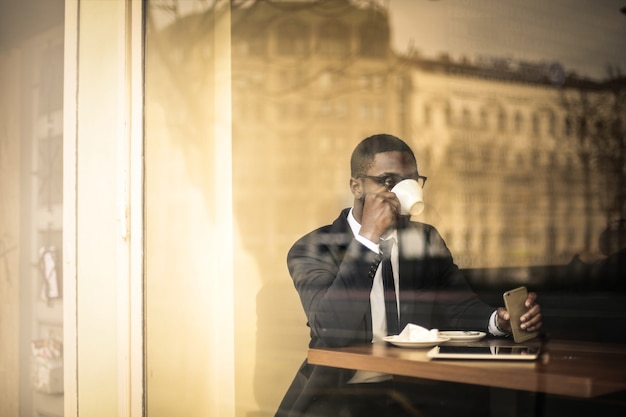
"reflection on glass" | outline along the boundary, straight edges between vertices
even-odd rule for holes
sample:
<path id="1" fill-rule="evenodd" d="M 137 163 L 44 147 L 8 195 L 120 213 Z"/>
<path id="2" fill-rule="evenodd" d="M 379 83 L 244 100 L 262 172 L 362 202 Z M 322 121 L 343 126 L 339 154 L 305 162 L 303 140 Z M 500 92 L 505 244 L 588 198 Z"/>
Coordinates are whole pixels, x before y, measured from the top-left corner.
<path id="1" fill-rule="evenodd" d="M 0 415 L 5 416 L 26 416 L 43 415 L 59 417 L 64 413 L 64 392 L 63 377 L 64 363 L 72 358 L 64 358 L 63 349 L 63 193 L 63 65 L 64 56 L 63 1 L 3 3 L 0 21 L 0 106 L 0 280 Z"/>
<path id="2" fill-rule="evenodd" d="M 388 132 L 406 139 L 417 154 L 420 173 L 430 178 L 424 190 L 426 207 L 419 219 L 439 228 L 461 268 L 526 267 L 568 263 L 577 252 L 593 251 L 608 220 L 624 216 L 624 148 L 619 142 L 624 133 L 624 85 L 623 78 L 596 73 L 585 79 L 560 49 L 540 48 L 544 57 L 535 59 L 523 48 L 490 48 L 497 39 L 553 37 L 545 32 L 546 21 L 530 20 L 527 26 L 502 27 L 512 14 L 528 20 L 528 11 L 489 1 L 473 7 L 480 11 L 488 3 L 503 21 L 475 23 L 476 16 L 454 6 L 457 2 L 393 1 L 387 3 L 372 1 L 231 1 L 232 165 L 236 260 L 235 265 L 236 391 L 241 415 L 272 415 L 303 356 L 307 341 L 305 319 L 285 267 L 285 253 L 297 237 L 333 219 L 338 210 L 350 204 L 348 158 L 356 143 L 373 133 Z M 148 303 L 163 313 L 155 324 L 148 313 L 148 376 L 148 409 L 162 399 L 167 379 L 157 374 L 165 367 L 189 369 L 193 361 L 181 353 L 196 342 L 189 333 L 179 342 L 155 338 L 160 328 L 193 319 L 195 298 L 187 299 L 201 276 L 187 278 L 186 284 L 172 286 L 167 268 L 178 255 L 193 268 L 201 257 L 186 238 L 198 231 L 177 232 L 178 228 L 193 228 L 193 220 L 180 226 L 178 216 L 203 216 L 203 200 L 213 199 L 211 160 L 212 127 L 219 112 L 211 98 L 214 82 L 214 18 L 220 15 L 223 2 L 148 2 L 147 37 L 147 166 L 148 240 L 159 239 L 158 247 L 149 242 L 147 290 Z M 416 19 L 442 39 L 432 39 L 428 33 L 410 34 Z M 188 181 L 200 191 L 191 198 L 179 186 Z M 546 25 L 557 33 L 566 18 Z M 172 205 L 169 212 L 158 209 L 165 199 Z M 577 35 L 570 35 L 565 44 L 578 44 Z M 446 29 L 455 46 L 445 42 Z M 468 50 L 458 52 L 456 45 L 464 45 Z M 492 32 L 511 30 L 498 37 Z M 488 55 L 479 50 L 490 46 Z"/>

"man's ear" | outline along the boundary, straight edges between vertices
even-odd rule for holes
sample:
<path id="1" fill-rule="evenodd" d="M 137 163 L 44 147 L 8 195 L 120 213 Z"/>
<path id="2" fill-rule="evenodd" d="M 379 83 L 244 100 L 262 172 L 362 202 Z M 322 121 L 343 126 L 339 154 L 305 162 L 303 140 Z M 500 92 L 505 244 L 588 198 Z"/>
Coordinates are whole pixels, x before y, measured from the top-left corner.
<path id="1" fill-rule="evenodd" d="M 361 199 L 363 195 L 362 182 L 357 179 L 351 177 L 350 182 L 350 188 L 353 195 L 355 199 L 359 200 Z"/>

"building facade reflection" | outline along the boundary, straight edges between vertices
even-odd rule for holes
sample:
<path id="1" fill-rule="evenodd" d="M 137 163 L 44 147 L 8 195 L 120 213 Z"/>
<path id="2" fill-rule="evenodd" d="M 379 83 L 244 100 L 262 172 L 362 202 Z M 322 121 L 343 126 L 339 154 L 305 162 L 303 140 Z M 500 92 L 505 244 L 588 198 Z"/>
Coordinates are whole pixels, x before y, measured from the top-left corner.
<path id="1" fill-rule="evenodd" d="M 422 219 L 439 227 L 462 267 L 517 266 L 565 263 L 578 251 L 595 249 L 597 236 L 611 219 L 623 214 L 623 196 L 614 195 L 623 178 L 618 159 L 613 173 L 601 166 L 602 143 L 618 141 L 621 131 L 608 140 L 598 131 L 581 132 L 581 121 L 589 120 L 595 127 L 617 122 L 620 113 L 611 97 L 615 90 L 606 83 L 580 82 L 557 64 L 517 62 L 507 59 L 453 62 L 445 56 L 433 61 L 416 55 L 402 56 L 391 50 L 388 11 L 376 3 L 320 2 L 256 2 L 250 7 L 233 10 L 233 94 L 235 198 L 245 212 L 252 203 L 266 213 L 279 213 L 280 229 L 251 216 L 239 215 L 246 231 L 262 228 L 285 246 L 300 232 L 331 218 L 346 190 L 346 157 L 357 141 L 381 130 L 402 136 L 417 150 L 420 169 L 432 179 L 426 191 L 428 206 Z M 253 252 L 264 251 L 265 245 L 250 242 Z M 594 103 L 593 110 L 583 108 L 585 97 Z M 623 145 L 614 156 L 623 159 Z"/>

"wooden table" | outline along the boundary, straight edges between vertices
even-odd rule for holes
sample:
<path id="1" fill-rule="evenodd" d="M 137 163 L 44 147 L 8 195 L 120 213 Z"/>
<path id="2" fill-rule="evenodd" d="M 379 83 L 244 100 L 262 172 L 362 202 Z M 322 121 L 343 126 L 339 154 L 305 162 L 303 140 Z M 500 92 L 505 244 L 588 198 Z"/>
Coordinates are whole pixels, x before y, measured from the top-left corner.
<path id="1" fill-rule="evenodd" d="M 338 348 L 314 348 L 308 350 L 308 361 L 314 364 L 351 369 L 375 371 L 403 376 L 481 385 L 502 388 L 583 398 L 590 398 L 626 390 L 626 345 L 617 345 L 575 341 L 550 340 L 543 343 L 541 356 L 538 360 L 530 362 L 474 360 L 431 360 L 425 355 L 430 348 L 420 349 L 395 347 L 384 343 L 375 343 L 366 345 Z M 512 344 L 507 340 L 496 339 L 478 342 L 482 344 Z"/>

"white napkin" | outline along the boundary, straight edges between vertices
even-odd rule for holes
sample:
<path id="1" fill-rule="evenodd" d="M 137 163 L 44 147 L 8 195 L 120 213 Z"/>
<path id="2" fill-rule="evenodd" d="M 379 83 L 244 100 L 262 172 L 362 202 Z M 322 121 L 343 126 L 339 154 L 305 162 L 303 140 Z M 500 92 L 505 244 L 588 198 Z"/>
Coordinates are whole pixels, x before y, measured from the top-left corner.
<path id="1" fill-rule="evenodd" d="M 405 327 L 400 334 L 395 337 L 395 340 L 399 341 L 408 342 L 418 342 L 435 341 L 439 339 L 439 333 L 438 329 L 433 329 L 429 330 L 421 326 L 409 323 Z"/>

